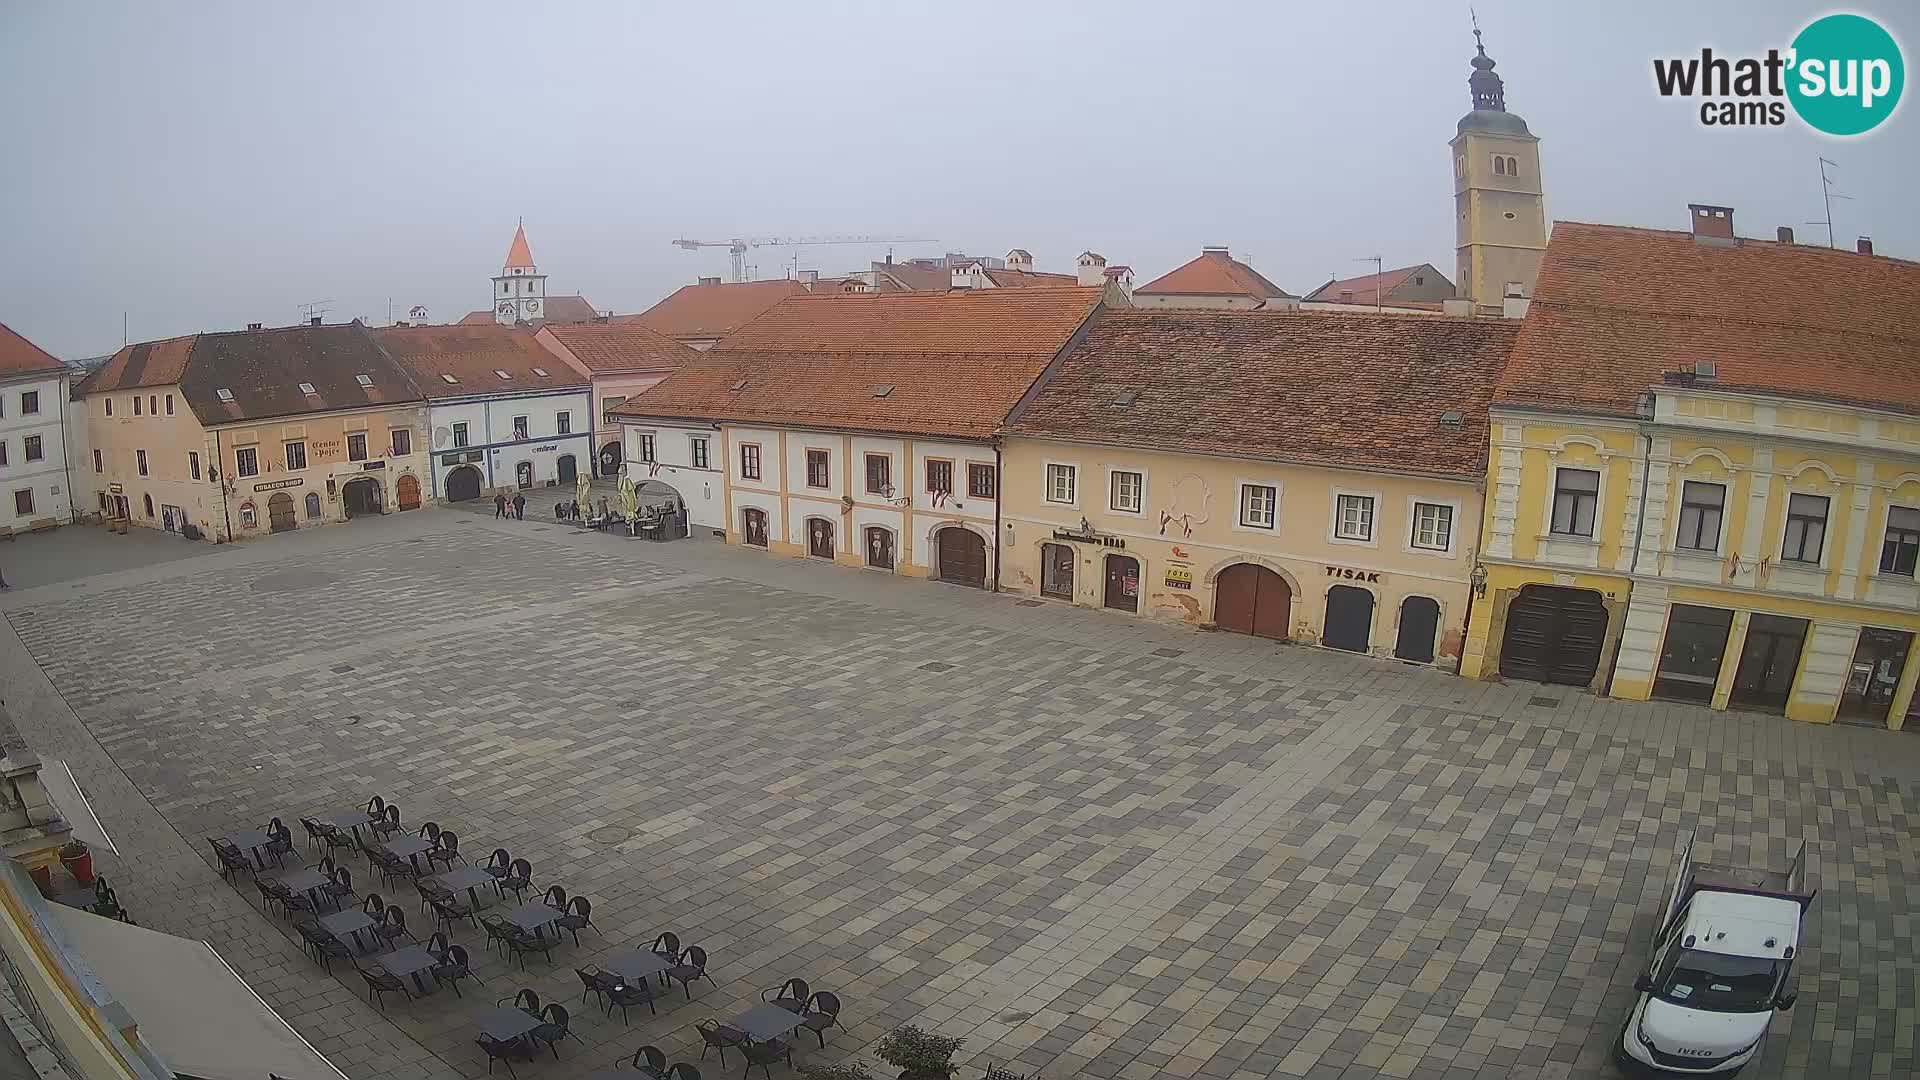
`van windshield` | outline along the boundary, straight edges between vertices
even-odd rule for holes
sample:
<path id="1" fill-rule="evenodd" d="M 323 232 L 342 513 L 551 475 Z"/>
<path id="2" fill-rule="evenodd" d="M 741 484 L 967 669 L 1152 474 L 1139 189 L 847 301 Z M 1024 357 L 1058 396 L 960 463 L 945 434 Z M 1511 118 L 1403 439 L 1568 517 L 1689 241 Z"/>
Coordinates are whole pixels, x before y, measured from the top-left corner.
<path id="1" fill-rule="evenodd" d="M 1769 1010 L 1786 964 L 1776 959 L 1737 956 L 1707 951 L 1686 949 L 1681 952 L 1669 976 L 1657 995 L 1661 1000 L 1681 1006 L 1709 1011 L 1744 1013 Z"/>

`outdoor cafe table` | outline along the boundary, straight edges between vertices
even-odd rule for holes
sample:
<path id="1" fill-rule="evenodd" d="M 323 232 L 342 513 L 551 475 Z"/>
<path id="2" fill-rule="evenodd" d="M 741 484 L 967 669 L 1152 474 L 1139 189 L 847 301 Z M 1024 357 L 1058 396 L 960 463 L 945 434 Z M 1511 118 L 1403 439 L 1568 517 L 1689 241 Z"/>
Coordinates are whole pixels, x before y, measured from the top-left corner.
<path id="1" fill-rule="evenodd" d="M 543 1021 L 521 1009 L 502 1006 L 480 1018 L 479 1030 L 482 1035 L 497 1042 L 512 1042 L 523 1038 L 535 1028 L 541 1025 Z"/>
<path id="2" fill-rule="evenodd" d="M 317 901 L 317 897 L 312 897 L 314 891 L 329 883 L 331 879 L 319 871 L 307 868 L 282 874 L 275 879 L 292 892 L 307 894 Z"/>
<path id="3" fill-rule="evenodd" d="M 477 910 L 482 906 L 477 891 L 478 886 L 491 884 L 495 879 L 482 868 L 472 867 L 465 867 L 435 876 L 432 879 L 450 891 L 466 888 L 473 908 Z"/>
<path id="4" fill-rule="evenodd" d="M 763 1041 L 790 1033 L 801 1025 L 803 1017 L 778 1005 L 762 1004 L 741 1015 L 733 1021 L 734 1026 L 745 1032 L 754 1040 Z"/>
<path id="5" fill-rule="evenodd" d="M 236 847 L 251 851 L 257 864 L 264 869 L 266 860 L 263 853 L 272 838 L 268 833 L 260 830 L 249 830 L 226 835 L 222 839 Z"/>
<path id="6" fill-rule="evenodd" d="M 397 976 L 411 976 L 416 986 L 423 995 L 432 992 L 431 988 L 421 975 L 439 961 L 422 946 L 410 946 L 373 958 L 376 962 L 390 974 Z"/>
<path id="7" fill-rule="evenodd" d="M 374 921 L 362 910 L 355 909 L 340 912 L 318 919 L 319 925 L 339 939 L 344 941 L 350 934 L 355 945 L 361 944 L 360 932 L 376 925 Z"/>
<path id="8" fill-rule="evenodd" d="M 649 950 L 643 949 L 629 949 L 609 956 L 602 962 L 605 968 L 632 982 L 641 983 L 651 977 L 667 970 L 672 965 L 669 960 Z"/>
<path id="9" fill-rule="evenodd" d="M 417 871 L 419 868 L 418 855 L 432 849 L 433 843 L 423 838 L 416 837 L 399 837 L 380 846 L 393 855 L 407 858 Z"/>
<path id="10" fill-rule="evenodd" d="M 540 935 L 545 927 L 560 918 L 565 913 L 541 902 L 529 902 L 503 915 L 506 921 L 519 928 Z"/>
<path id="11" fill-rule="evenodd" d="M 363 807 L 349 810 L 344 810 L 324 819 L 327 823 L 339 828 L 346 828 L 351 830 L 356 840 L 359 840 L 359 829 L 363 826 L 371 825 L 371 820 Z"/>

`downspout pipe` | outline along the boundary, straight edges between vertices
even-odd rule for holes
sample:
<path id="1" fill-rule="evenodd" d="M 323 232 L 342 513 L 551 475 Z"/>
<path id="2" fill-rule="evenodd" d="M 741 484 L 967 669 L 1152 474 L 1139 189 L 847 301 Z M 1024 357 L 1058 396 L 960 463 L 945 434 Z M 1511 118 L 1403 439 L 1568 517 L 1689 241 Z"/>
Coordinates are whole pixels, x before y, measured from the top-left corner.
<path id="1" fill-rule="evenodd" d="M 1621 642 L 1624 636 L 1624 623 L 1634 587 L 1634 575 L 1638 575 L 1650 472 L 1650 461 L 1652 437 L 1651 425 L 1655 404 L 1652 391 L 1642 394 L 1637 410 L 1643 422 L 1639 428 L 1639 436 L 1643 442 L 1641 485 L 1635 516 L 1634 542 L 1621 616 L 1623 623 L 1621 634 L 1616 636 L 1607 674 L 1606 695 L 1612 697 Z"/>
<path id="2" fill-rule="evenodd" d="M 1001 561 L 1002 553 L 1002 507 L 1004 491 L 1002 469 L 1002 441 L 996 438 L 995 443 L 995 507 L 993 561 L 993 573 L 989 591 L 996 593 L 1000 592 Z"/>
<path id="3" fill-rule="evenodd" d="M 216 482 L 220 495 L 226 542 L 232 542 L 234 538 L 227 488 L 227 465 L 224 458 L 224 451 L 221 445 L 220 430 L 215 427 L 216 452 L 215 457 L 221 477 Z"/>

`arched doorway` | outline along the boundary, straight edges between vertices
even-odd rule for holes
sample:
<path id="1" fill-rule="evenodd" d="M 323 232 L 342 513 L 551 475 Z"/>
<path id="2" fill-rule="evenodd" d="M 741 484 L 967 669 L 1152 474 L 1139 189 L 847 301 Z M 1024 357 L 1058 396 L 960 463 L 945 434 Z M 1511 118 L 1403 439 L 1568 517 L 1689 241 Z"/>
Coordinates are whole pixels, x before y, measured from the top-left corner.
<path id="1" fill-rule="evenodd" d="M 987 557 L 985 541 L 977 534 L 961 526 L 948 526 L 937 530 L 935 535 L 938 565 L 938 577 L 941 581 L 979 588 L 986 587 L 987 571 Z"/>
<path id="2" fill-rule="evenodd" d="M 1281 640 L 1290 638 L 1292 589 L 1281 575 L 1269 568 L 1251 563 L 1238 563 L 1220 572 L 1215 581 L 1215 625 L 1223 630 Z"/>
<path id="3" fill-rule="evenodd" d="M 1072 548 L 1066 544 L 1046 543 L 1041 546 L 1041 595 L 1070 601 L 1073 597 L 1074 573 L 1076 557 Z"/>
<path id="4" fill-rule="evenodd" d="M 556 462 L 558 483 L 563 486 L 569 486 L 575 484 L 577 477 L 577 465 L 575 455 L 567 454 L 559 457 Z"/>
<path id="5" fill-rule="evenodd" d="M 1579 686 L 1591 685 L 1598 671 L 1609 619 L 1599 592 L 1553 586 L 1528 585 L 1508 605 L 1500 658 L 1502 676 L 1540 682 Z"/>
<path id="6" fill-rule="evenodd" d="M 605 443 L 599 450 L 598 459 L 601 475 L 605 477 L 617 476 L 623 461 L 623 453 L 621 444 L 618 440 Z"/>
<path id="7" fill-rule="evenodd" d="M 1402 601 L 1395 651 L 1396 658 L 1419 663 L 1431 663 L 1435 656 L 1435 645 L 1440 615 L 1440 606 L 1436 600 L 1422 596 L 1408 596 Z"/>
<path id="8" fill-rule="evenodd" d="M 321 519 L 322 513 L 321 499 L 317 493 L 309 492 L 304 499 L 304 504 L 306 516 L 310 521 L 317 521 Z"/>
<path id="9" fill-rule="evenodd" d="M 472 465 L 462 465 L 452 470 L 446 477 L 445 490 L 447 500 L 451 502 L 462 502 L 478 498 L 481 492 L 482 480 L 480 471 Z"/>
<path id="10" fill-rule="evenodd" d="M 143 497 L 143 505 L 145 516 L 151 518 L 155 516 L 155 507 L 151 494 L 145 494 Z"/>
<path id="11" fill-rule="evenodd" d="M 1130 556 L 1115 554 L 1108 554 L 1105 561 L 1104 607 L 1131 612 L 1137 612 L 1140 575 L 1138 560 Z"/>
<path id="12" fill-rule="evenodd" d="M 808 555 L 831 560 L 834 556 L 834 526 L 831 521 L 821 518 L 810 518 L 806 521 L 808 538 Z"/>
<path id="13" fill-rule="evenodd" d="M 1327 595 L 1327 610 L 1321 642 L 1329 647 L 1364 653 L 1370 650 L 1370 634 L 1375 601 L 1371 591 L 1353 586 L 1337 585 L 1330 588 Z"/>
<path id="14" fill-rule="evenodd" d="M 895 549 L 894 532 L 883 527 L 871 526 L 865 530 L 865 543 L 866 565 L 870 568 L 892 571 L 895 566 Z"/>
<path id="15" fill-rule="evenodd" d="M 399 477 L 396 484 L 397 502 L 399 511 L 406 511 L 416 509 L 420 506 L 420 486 L 418 478 L 408 473 Z"/>
<path id="16" fill-rule="evenodd" d="M 516 485 L 519 490 L 531 489 L 534 485 L 534 469 L 531 461 L 522 461 L 517 463 L 515 469 Z"/>
<path id="17" fill-rule="evenodd" d="M 744 508 L 743 513 L 743 524 L 742 529 L 743 543 L 747 545 L 762 548 L 768 547 L 768 518 L 765 512 L 757 508 Z"/>
<path id="18" fill-rule="evenodd" d="M 268 504 L 270 524 L 270 532 L 276 533 L 293 530 L 297 527 L 294 500 L 287 492 L 281 491 L 271 496 Z"/>
<path id="19" fill-rule="evenodd" d="M 347 517 L 376 515 L 381 512 L 381 486 L 378 480 L 370 477 L 360 477 L 350 481 L 341 489 Z"/>

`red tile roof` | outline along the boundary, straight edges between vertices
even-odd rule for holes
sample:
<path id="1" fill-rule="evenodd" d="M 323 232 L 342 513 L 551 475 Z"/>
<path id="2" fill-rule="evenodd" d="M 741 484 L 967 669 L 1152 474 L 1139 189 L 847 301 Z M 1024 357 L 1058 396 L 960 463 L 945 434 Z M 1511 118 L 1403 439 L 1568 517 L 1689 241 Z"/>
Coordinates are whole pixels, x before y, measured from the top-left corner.
<path id="1" fill-rule="evenodd" d="M 825 295 L 788 300 L 715 346 L 713 350 L 614 411 L 628 417 L 691 419 L 979 439 L 992 437 L 1010 409 L 1099 307 L 1104 291 L 1096 288 L 1033 288 L 1029 289 Z"/>
<path id="2" fill-rule="evenodd" d="M 65 371 L 63 363 L 0 322 L 0 378 L 31 373 Z"/>
<path id="3" fill-rule="evenodd" d="M 533 326 L 590 322 L 599 317 L 599 312 L 584 298 L 576 294 L 546 297 L 543 302 L 543 318 L 530 321 Z M 489 308 L 468 313 L 454 325 L 498 325 L 494 311 Z"/>
<path id="4" fill-rule="evenodd" d="M 1343 312 L 1138 311 L 1106 312 L 1007 423 L 1008 434 L 1329 466 L 1475 479 L 1484 472 L 1490 399 L 1519 328 L 1513 321 Z M 1460 413 L 1457 425 L 1441 419 L 1450 410 Z"/>
<path id="5" fill-rule="evenodd" d="M 615 318 L 616 323 L 637 322 L 659 333 L 684 341 L 722 338 L 756 318 L 768 309 L 790 297 L 808 294 L 798 281 L 784 279 L 738 283 L 715 283 L 684 286 L 643 313 Z"/>
<path id="6" fill-rule="evenodd" d="M 589 379 L 555 356 L 535 340 L 534 331 L 522 326 L 461 326 L 388 327 L 373 332 L 381 347 L 412 376 L 415 383 L 429 400 L 485 394 L 588 386 Z M 448 384 L 443 375 L 452 375 L 458 383 Z M 508 372 L 504 379 L 497 372 Z"/>
<path id="7" fill-rule="evenodd" d="M 547 326 L 543 331 L 586 369 L 596 374 L 676 370 L 699 359 L 701 354 L 687 345 L 638 323 L 601 322 Z"/>
<path id="8" fill-rule="evenodd" d="M 199 335 L 189 335 L 124 346 L 85 379 L 75 393 L 82 394 L 178 384 L 181 380 Z"/>
<path id="9" fill-rule="evenodd" d="M 1205 249 L 1201 255 L 1178 268 L 1136 289 L 1134 294 L 1213 295 L 1249 296 L 1259 299 L 1284 298 L 1292 295 L 1277 286 L 1243 262 L 1233 259 L 1226 249 Z"/>
<path id="10" fill-rule="evenodd" d="M 1500 403 L 1623 416 L 1635 415 L 1638 397 L 1669 373 L 1705 360 L 1715 365 L 1714 380 L 1698 387 L 1745 391 L 1920 413 L 1920 263 L 1822 248 L 1743 239 L 1731 246 L 1700 244 L 1688 233 L 1564 222 L 1556 223 L 1514 355 L 1496 400 Z"/>
<path id="11" fill-rule="evenodd" d="M 985 274 L 999 288 L 1020 288 L 1040 286 L 1078 286 L 1078 274 L 1069 274 L 1001 269 L 988 269 Z"/>
<path id="12" fill-rule="evenodd" d="M 517 224 L 515 233 L 510 245 L 510 248 L 503 266 L 508 269 L 519 268 L 530 269 L 534 268 L 534 264 L 524 230 L 523 224 Z"/>
<path id="13" fill-rule="evenodd" d="M 1384 298 L 1382 302 L 1391 302 L 1392 294 L 1413 274 L 1427 268 L 1427 264 L 1419 264 L 1372 275 L 1330 280 L 1302 298 L 1307 301 L 1335 303 L 1374 304 L 1376 291 Z"/>

